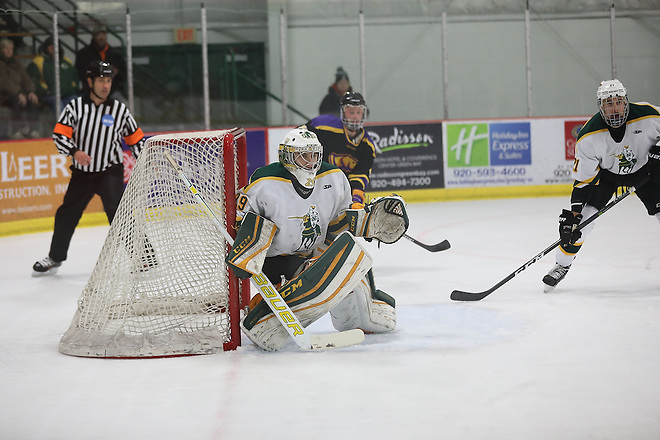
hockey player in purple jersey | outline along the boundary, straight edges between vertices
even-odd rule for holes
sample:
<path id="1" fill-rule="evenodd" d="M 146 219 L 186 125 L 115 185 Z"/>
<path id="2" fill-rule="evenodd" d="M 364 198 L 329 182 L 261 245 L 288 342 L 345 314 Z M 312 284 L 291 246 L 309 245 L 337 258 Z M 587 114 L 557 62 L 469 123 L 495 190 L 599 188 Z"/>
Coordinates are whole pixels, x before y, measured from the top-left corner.
<path id="1" fill-rule="evenodd" d="M 346 175 L 350 183 L 352 200 L 351 207 L 355 209 L 362 208 L 365 204 L 365 192 L 368 185 L 375 157 L 375 147 L 372 140 L 364 128 L 368 110 L 366 102 L 360 93 L 348 91 L 341 99 L 341 117 L 330 115 L 321 115 L 312 119 L 305 124 L 307 129 L 315 133 L 323 147 L 323 160 L 341 169 Z"/>

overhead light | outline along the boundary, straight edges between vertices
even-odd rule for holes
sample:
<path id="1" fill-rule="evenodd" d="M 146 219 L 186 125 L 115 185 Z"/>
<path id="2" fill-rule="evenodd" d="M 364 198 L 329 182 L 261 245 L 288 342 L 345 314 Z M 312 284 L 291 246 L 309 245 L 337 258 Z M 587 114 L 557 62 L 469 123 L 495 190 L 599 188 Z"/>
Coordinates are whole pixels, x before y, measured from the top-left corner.
<path id="1" fill-rule="evenodd" d="M 120 10 L 126 10 L 127 3 L 123 2 L 76 2 L 78 8 L 77 12 L 82 13 L 99 13 L 110 12 Z"/>

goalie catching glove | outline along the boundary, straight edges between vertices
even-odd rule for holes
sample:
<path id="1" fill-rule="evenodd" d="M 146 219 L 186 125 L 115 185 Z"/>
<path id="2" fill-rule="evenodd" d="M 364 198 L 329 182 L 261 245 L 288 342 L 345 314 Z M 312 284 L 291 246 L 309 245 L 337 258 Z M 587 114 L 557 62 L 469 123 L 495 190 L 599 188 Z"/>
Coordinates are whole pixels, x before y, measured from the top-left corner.
<path id="1" fill-rule="evenodd" d="M 400 239 L 405 233 L 409 226 L 409 219 L 407 213 L 405 201 L 398 195 L 393 194 L 385 197 L 379 197 L 374 199 L 362 209 L 349 209 L 346 211 L 349 227 L 349 231 L 355 236 L 361 236 L 368 239 L 374 238 L 388 244 L 394 243 Z"/>

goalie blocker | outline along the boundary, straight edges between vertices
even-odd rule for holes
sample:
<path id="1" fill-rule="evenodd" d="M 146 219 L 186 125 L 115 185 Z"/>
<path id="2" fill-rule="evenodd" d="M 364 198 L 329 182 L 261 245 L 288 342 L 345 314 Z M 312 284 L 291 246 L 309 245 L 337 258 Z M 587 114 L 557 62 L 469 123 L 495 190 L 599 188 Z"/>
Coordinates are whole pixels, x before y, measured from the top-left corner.
<path id="1" fill-rule="evenodd" d="M 395 299 L 375 287 L 371 266 L 371 257 L 355 240 L 354 236 L 345 232 L 338 236 L 317 260 L 309 260 L 304 271 L 285 284 L 279 289 L 284 299 L 305 328 L 330 310 L 333 325 L 337 330 L 342 331 L 358 328 L 370 333 L 392 331 L 396 325 Z M 364 209 L 346 210 L 348 228 L 352 234 L 374 239 L 393 244 L 405 234 L 409 224 L 404 200 L 398 196 L 389 196 L 376 199 Z M 268 250 L 277 230 L 275 224 L 249 211 L 242 220 L 233 249 L 229 253 L 227 260 L 239 277 L 262 276 L 261 271 Z M 288 339 L 288 334 L 259 296 L 253 303 L 248 313 L 241 322 L 241 328 L 251 341 L 260 348 L 270 351 L 279 349 Z"/>

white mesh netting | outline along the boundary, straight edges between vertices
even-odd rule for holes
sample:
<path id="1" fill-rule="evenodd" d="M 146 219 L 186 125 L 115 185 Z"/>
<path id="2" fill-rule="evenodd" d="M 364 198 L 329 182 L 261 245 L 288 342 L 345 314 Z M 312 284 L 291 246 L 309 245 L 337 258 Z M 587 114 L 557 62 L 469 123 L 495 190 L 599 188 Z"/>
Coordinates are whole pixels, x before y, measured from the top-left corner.
<path id="1" fill-rule="evenodd" d="M 223 163 L 223 142 L 229 131 L 216 131 L 154 136 L 148 140 L 131 177 L 93 272 L 78 302 L 78 308 L 70 327 L 61 339 L 59 349 L 64 354 L 95 357 L 154 357 L 213 353 L 223 350 L 223 344 L 233 337 L 230 330 L 229 297 L 229 276 L 225 261 L 226 243 L 216 225 L 163 155 L 166 150 L 173 156 L 218 217 L 225 222 L 224 185 L 226 167 L 235 172 L 236 160 L 227 167 Z M 233 149 L 234 141 L 228 143 Z"/>

